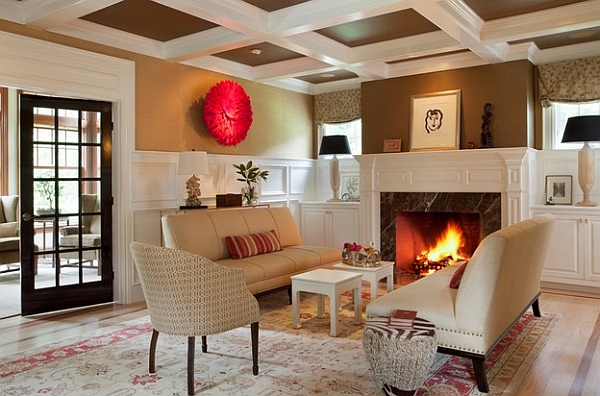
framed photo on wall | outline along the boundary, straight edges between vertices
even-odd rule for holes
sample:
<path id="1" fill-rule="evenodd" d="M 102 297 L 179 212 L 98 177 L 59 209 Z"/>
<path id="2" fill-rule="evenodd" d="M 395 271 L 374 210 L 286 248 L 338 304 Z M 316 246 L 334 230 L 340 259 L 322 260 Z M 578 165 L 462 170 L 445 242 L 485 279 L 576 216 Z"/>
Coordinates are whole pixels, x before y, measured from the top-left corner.
<path id="1" fill-rule="evenodd" d="M 451 90 L 411 96 L 409 144 L 410 144 L 410 151 L 441 150 L 452 150 L 460 148 L 460 114 L 461 90 Z"/>
<path id="2" fill-rule="evenodd" d="M 546 177 L 546 202 L 550 204 L 567 205 L 572 205 L 572 175 L 550 175 Z"/>
<path id="3" fill-rule="evenodd" d="M 386 153 L 394 153 L 401 152 L 401 139 L 384 139 L 383 152 Z"/>

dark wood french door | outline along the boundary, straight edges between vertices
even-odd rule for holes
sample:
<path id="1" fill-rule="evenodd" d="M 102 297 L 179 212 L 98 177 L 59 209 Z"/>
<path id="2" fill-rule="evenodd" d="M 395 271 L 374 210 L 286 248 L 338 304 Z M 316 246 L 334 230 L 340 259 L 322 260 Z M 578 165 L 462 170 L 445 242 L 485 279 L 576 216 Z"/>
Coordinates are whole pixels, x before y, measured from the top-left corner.
<path id="1" fill-rule="evenodd" d="M 109 302 L 113 300 L 112 239 L 111 141 L 112 129 L 112 104 L 107 102 L 49 97 L 23 94 L 20 98 L 20 162 L 21 228 L 21 315 L 26 315 Z"/>

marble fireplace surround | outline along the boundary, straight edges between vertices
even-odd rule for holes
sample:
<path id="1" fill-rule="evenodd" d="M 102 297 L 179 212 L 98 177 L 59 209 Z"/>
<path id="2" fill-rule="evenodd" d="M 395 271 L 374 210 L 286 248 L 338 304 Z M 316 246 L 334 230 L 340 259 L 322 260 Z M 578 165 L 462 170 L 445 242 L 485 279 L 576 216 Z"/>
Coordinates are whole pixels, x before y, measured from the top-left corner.
<path id="1" fill-rule="evenodd" d="M 482 199 L 492 205 L 497 206 L 498 193 L 500 198 L 500 212 L 491 216 L 499 218 L 500 226 L 504 227 L 530 217 L 530 204 L 535 193 L 536 150 L 528 148 L 504 148 L 502 149 L 483 149 L 415 152 L 386 154 L 377 154 L 356 156 L 360 169 L 360 236 L 362 241 L 373 241 L 384 250 L 396 249 L 388 244 L 389 236 L 381 234 L 382 216 L 386 229 L 389 224 L 390 211 L 403 210 L 414 210 L 434 197 L 445 206 L 450 202 L 466 197 L 475 205 Z M 413 208 L 403 209 L 399 202 L 412 201 Z M 393 193 L 418 193 L 403 196 Z M 381 246 L 383 237 L 386 243 L 385 249 Z M 497 225 L 498 219 L 489 220 Z M 466 195 L 457 195 L 453 193 L 469 193 Z M 482 228 L 488 228 L 497 226 L 489 225 Z"/>

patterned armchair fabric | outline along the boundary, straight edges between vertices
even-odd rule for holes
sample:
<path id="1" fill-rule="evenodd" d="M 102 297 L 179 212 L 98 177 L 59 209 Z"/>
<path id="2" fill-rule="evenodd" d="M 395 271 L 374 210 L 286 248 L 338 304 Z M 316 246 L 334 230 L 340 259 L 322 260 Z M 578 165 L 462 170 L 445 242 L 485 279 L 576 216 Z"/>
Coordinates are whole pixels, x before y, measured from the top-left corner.
<path id="1" fill-rule="evenodd" d="M 195 336 L 202 336 L 202 352 L 207 350 L 206 336 L 219 333 L 250 324 L 251 328 L 253 368 L 254 375 L 258 375 L 258 334 L 259 312 L 258 302 L 246 287 L 243 269 L 223 267 L 204 257 L 180 250 L 145 244 L 133 241 L 130 246 L 140 279 L 153 328 L 153 333 L 150 346 L 149 371 L 154 372 L 154 361 L 157 339 L 160 332 L 188 337 L 188 394 L 194 394 L 194 386 L 193 373 Z"/>
<path id="2" fill-rule="evenodd" d="M 19 200 L 19 196 L 15 195 L 9 196 L 0 196 L 0 264 L 20 263 L 19 242 L 19 225 L 17 217 L 18 215 L 17 211 Z"/>

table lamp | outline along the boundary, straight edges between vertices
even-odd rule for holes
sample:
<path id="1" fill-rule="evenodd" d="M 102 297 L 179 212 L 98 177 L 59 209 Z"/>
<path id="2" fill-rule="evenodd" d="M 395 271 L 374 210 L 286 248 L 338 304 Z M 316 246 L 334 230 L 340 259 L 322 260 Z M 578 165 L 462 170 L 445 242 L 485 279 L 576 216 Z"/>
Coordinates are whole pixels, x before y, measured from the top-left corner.
<path id="1" fill-rule="evenodd" d="M 576 206 L 583 206 L 587 207 L 598 206 L 595 202 L 591 201 L 589 195 L 594 183 L 595 173 L 595 152 L 589 145 L 589 141 L 600 141 L 600 115 L 586 115 L 582 116 L 570 117 L 567 121 L 562 141 L 563 143 L 570 142 L 584 142 L 583 148 L 578 153 L 578 181 L 583 194 L 583 200 L 576 203 Z"/>
<path id="2" fill-rule="evenodd" d="M 197 151 L 193 150 L 191 151 L 181 152 L 179 157 L 178 174 L 181 175 L 192 175 L 186 182 L 187 197 L 185 202 L 186 206 L 180 209 L 202 207 L 200 183 L 200 180 L 197 175 L 208 174 L 209 172 L 207 153 L 202 151 Z"/>
<path id="3" fill-rule="evenodd" d="M 333 157 L 331 161 L 330 172 L 330 182 L 333 193 L 333 197 L 327 201 L 329 202 L 342 201 L 339 197 L 340 180 L 339 161 L 337 157 L 338 154 L 351 154 L 351 151 L 347 137 L 344 135 L 331 135 L 322 137 L 319 155 L 329 155 L 333 154 Z"/>

